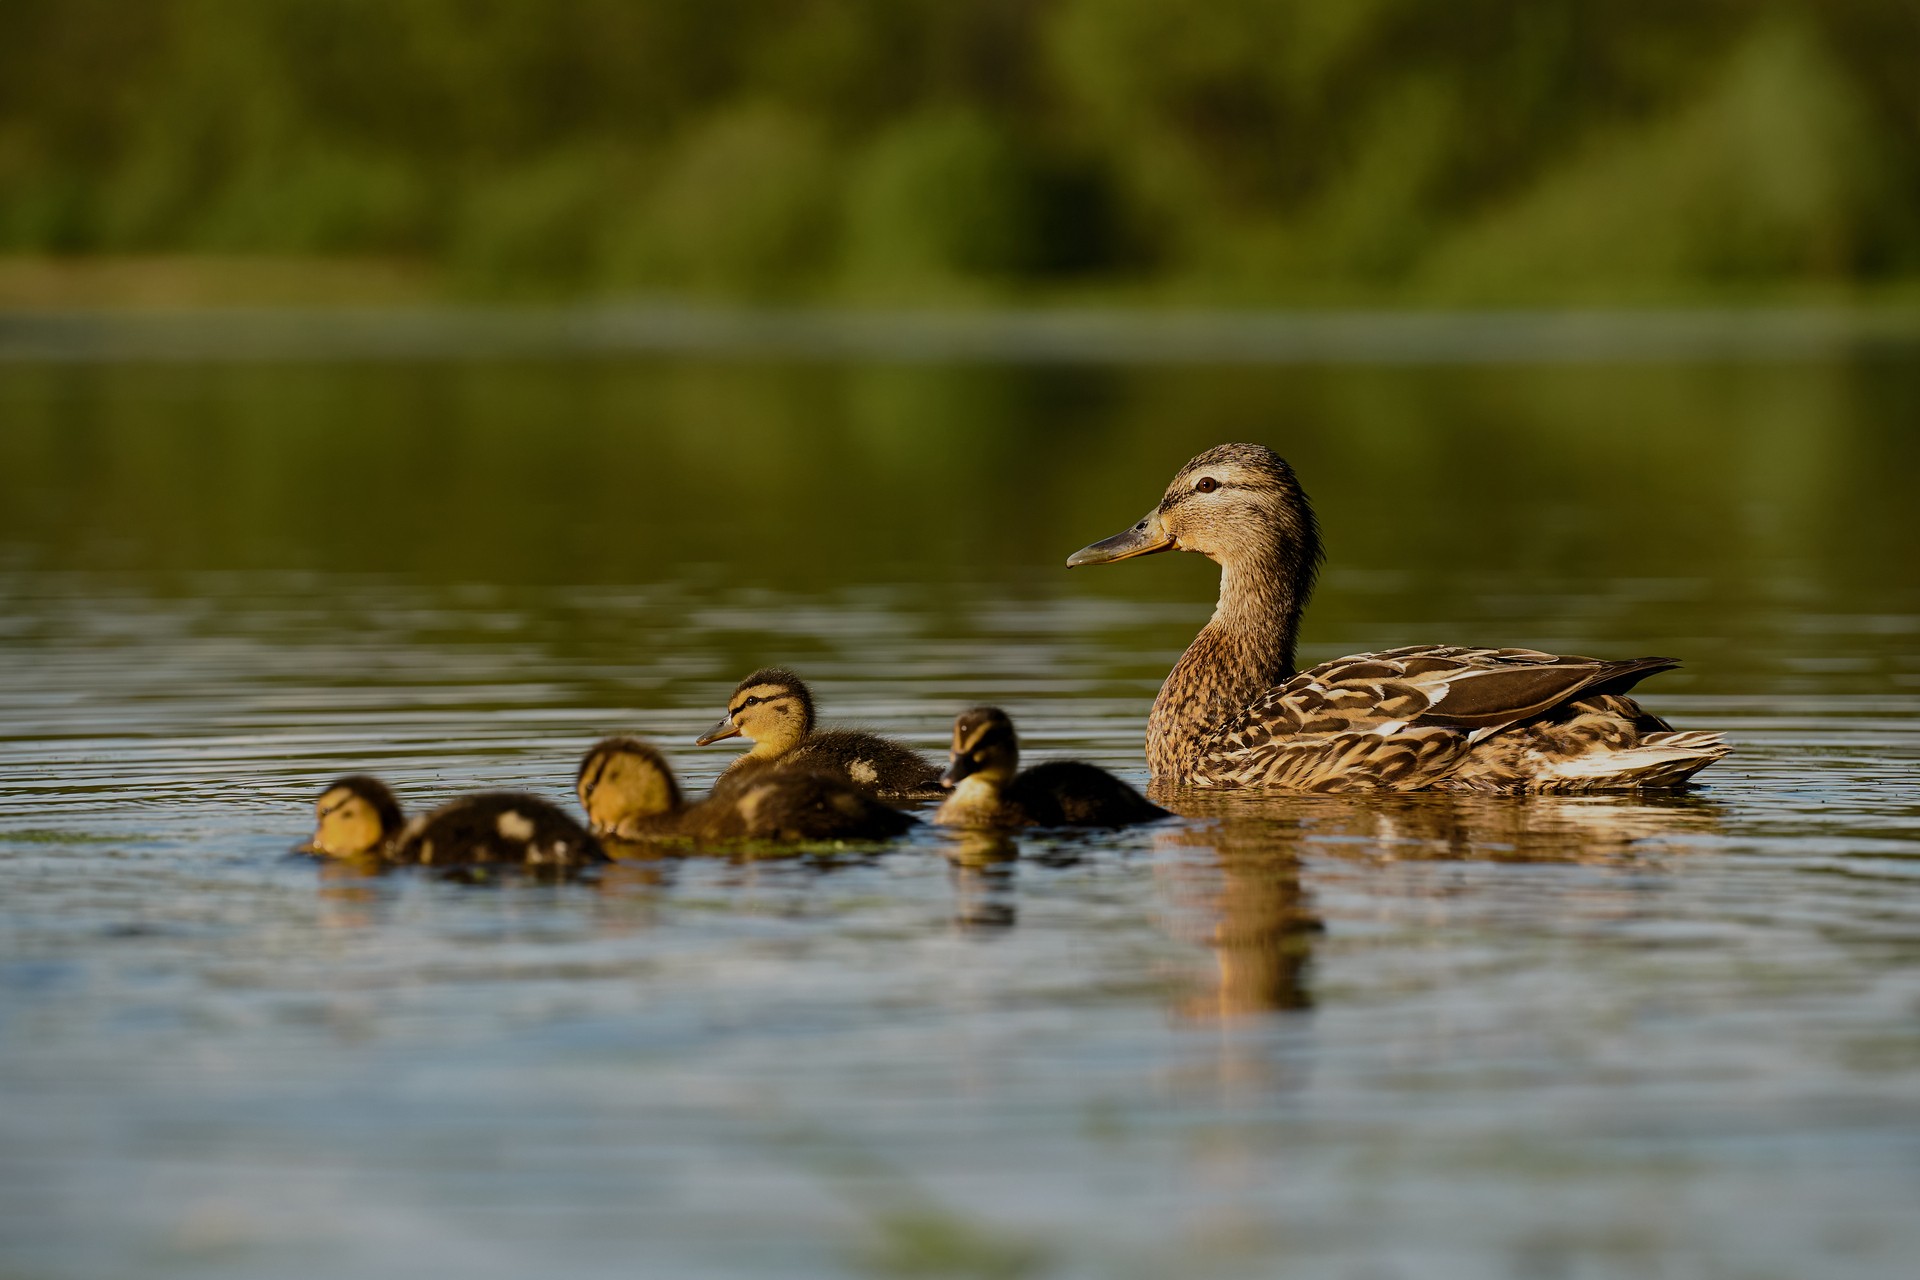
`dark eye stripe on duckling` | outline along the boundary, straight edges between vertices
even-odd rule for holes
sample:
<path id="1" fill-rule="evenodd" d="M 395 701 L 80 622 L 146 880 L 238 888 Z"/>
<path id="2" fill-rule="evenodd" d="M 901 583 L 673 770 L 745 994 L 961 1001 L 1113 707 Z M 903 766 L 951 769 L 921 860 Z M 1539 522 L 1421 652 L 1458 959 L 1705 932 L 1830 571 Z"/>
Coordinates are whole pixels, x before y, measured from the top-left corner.
<path id="1" fill-rule="evenodd" d="M 589 756 L 577 785 L 577 790 L 584 803 L 593 795 L 601 783 L 612 761 L 614 753 L 610 751 L 601 751 Z"/>
<path id="2" fill-rule="evenodd" d="M 792 700 L 795 696 L 792 691 L 772 686 L 773 691 L 764 693 L 756 691 L 749 692 L 748 696 L 729 706 L 729 716 L 736 715 L 741 711 L 752 706 L 783 700 Z M 770 686 L 759 686 L 762 690 Z"/>
<path id="3" fill-rule="evenodd" d="M 1005 740 L 1011 737 L 1004 725 L 991 719 L 974 726 L 960 726 L 956 736 L 957 749 L 963 754 L 975 752 L 988 744 L 989 740 Z M 963 740 L 959 735 L 963 733 L 967 736 Z"/>

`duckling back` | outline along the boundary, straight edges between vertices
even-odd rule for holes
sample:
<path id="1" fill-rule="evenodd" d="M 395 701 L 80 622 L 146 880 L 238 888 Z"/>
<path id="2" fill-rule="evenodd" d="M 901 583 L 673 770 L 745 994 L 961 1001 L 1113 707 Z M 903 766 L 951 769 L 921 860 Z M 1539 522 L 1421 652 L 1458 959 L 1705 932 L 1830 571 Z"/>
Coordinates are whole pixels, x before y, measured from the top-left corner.
<path id="1" fill-rule="evenodd" d="M 746 839 L 784 841 L 857 840 L 885 839 L 900 835 L 918 823 L 913 817 L 894 809 L 832 772 L 782 763 L 749 772 L 731 779 L 723 776 L 708 799 L 687 812 L 684 825 L 688 833 L 711 839 Z"/>
<path id="2" fill-rule="evenodd" d="M 785 757 L 782 762 L 833 773 L 876 797 L 929 798 L 940 795 L 940 769 L 915 751 L 901 743 L 861 730 L 838 729 L 813 732 Z"/>
<path id="3" fill-rule="evenodd" d="M 493 865 L 562 868 L 605 862 L 609 859 L 593 835 L 556 806 L 539 797 L 523 793 L 491 792 L 458 798 L 408 823 L 395 841 L 389 856 L 397 861 L 436 866 Z"/>
<path id="4" fill-rule="evenodd" d="M 1146 822 L 1169 816 L 1168 811 L 1155 804 L 1119 778 L 1094 765 L 1078 761 L 1052 761 L 1023 770 L 1005 791 L 1005 798 L 1031 815 L 1036 825 L 1112 827 Z"/>

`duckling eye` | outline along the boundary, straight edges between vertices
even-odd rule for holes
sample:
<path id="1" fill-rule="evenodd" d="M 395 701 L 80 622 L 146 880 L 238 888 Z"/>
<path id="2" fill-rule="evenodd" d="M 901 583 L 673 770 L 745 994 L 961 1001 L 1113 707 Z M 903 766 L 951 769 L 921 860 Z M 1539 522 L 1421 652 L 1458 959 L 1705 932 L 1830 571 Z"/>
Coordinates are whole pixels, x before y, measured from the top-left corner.
<path id="1" fill-rule="evenodd" d="M 1219 483 L 1214 477 L 1202 477 L 1194 486 L 1195 491 L 1201 493 L 1211 493 L 1219 488 Z"/>

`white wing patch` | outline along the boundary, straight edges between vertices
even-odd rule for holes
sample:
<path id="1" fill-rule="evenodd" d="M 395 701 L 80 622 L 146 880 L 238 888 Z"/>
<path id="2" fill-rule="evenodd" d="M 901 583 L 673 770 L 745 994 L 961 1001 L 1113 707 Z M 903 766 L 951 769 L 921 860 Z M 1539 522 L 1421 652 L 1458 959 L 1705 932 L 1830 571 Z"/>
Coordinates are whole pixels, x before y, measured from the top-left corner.
<path id="1" fill-rule="evenodd" d="M 878 771 L 872 762 L 865 760 L 855 760 L 850 763 L 848 769 L 850 777 L 857 783 L 868 785 L 876 783 L 878 779 Z"/>
<path id="2" fill-rule="evenodd" d="M 502 838 L 510 841 L 523 842 L 530 840 L 535 830 L 534 822 L 513 809 L 500 814 L 496 823 L 497 829 Z"/>

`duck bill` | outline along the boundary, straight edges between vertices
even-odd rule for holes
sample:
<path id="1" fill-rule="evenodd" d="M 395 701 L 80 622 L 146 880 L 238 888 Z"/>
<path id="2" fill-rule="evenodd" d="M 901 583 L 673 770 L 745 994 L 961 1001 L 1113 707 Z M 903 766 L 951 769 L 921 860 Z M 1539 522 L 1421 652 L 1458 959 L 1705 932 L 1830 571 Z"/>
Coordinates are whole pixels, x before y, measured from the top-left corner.
<path id="1" fill-rule="evenodd" d="M 962 781 L 976 771 L 976 764 L 968 756 L 955 756 L 947 769 L 940 779 L 940 784 L 947 789 L 954 789 Z"/>
<path id="2" fill-rule="evenodd" d="M 704 746 L 740 735 L 741 731 L 729 717 L 723 717 L 714 727 L 695 740 L 695 745 Z"/>
<path id="3" fill-rule="evenodd" d="M 1068 558 L 1067 567 L 1111 563 L 1173 549 L 1174 539 L 1164 526 L 1159 511 L 1155 510 L 1129 529 L 1080 549 Z"/>

